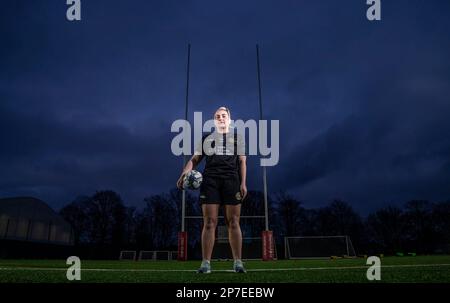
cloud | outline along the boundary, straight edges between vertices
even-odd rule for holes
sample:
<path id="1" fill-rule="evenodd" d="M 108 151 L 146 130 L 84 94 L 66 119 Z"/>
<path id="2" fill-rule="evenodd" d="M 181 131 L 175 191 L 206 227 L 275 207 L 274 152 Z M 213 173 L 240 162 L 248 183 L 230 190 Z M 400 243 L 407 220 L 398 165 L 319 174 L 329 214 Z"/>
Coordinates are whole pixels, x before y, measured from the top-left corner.
<path id="1" fill-rule="evenodd" d="M 61 122 L 56 117 L 25 115 L 10 111 L 2 107 L 1 112 L 3 118 L 0 122 L 0 135 L 4 147 L 1 151 L 0 158 L 2 170 L 0 188 L 3 193 L 26 191 L 45 192 L 46 187 L 58 192 L 68 191 L 72 192 L 81 191 L 85 194 L 103 188 L 110 188 L 127 192 L 138 191 L 143 196 L 148 193 L 157 192 L 176 181 L 177 173 L 175 173 L 176 160 L 167 147 L 171 145 L 166 136 L 152 133 L 146 135 L 136 134 L 131 132 L 123 126 L 111 124 L 107 125 L 98 125 L 94 123 L 81 125 L 73 122 Z M 174 172 L 168 174 L 162 173 L 167 170 Z M 60 204 L 68 201 L 52 201 Z M 133 195 L 132 199 L 138 199 L 137 195 Z M 51 194 L 48 198 L 53 200 Z"/>
<path id="2" fill-rule="evenodd" d="M 219 106 L 228 105 L 236 119 L 254 119 L 259 117 L 255 43 L 260 43 L 264 118 L 280 120 L 280 164 L 269 169 L 269 190 L 289 189 L 316 206 L 338 196 L 363 210 L 383 203 L 418 196 L 432 199 L 449 198 L 446 185 L 450 150 L 448 114 L 450 110 L 448 99 L 450 70 L 448 31 L 450 20 L 446 15 L 450 4 L 445 2 L 399 1 L 384 4 L 382 22 L 375 24 L 365 20 L 366 3 L 346 4 L 332 0 L 316 2 L 287 1 L 282 3 L 267 1 L 210 3 L 206 1 L 180 2 L 137 1 L 133 4 L 98 1 L 84 4 L 81 23 L 66 22 L 64 1 L 54 5 L 36 1 L 26 5 L 10 1 L 2 7 L 0 22 L 2 45 L 0 49 L 0 166 L 0 195 L 37 194 L 56 206 L 65 204 L 79 194 L 90 194 L 95 190 L 106 188 L 117 190 L 128 203 L 138 203 L 148 193 L 165 191 L 174 185 L 183 161 L 170 153 L 170 123 L 184 116 L 187 41 L 192 44 L 190 80 L 189 114 L 201 110 L 206 118 Z M 252 189 L 261 189 L 261 172 L 257 157 L 250 157 L 248 183 Z"/>

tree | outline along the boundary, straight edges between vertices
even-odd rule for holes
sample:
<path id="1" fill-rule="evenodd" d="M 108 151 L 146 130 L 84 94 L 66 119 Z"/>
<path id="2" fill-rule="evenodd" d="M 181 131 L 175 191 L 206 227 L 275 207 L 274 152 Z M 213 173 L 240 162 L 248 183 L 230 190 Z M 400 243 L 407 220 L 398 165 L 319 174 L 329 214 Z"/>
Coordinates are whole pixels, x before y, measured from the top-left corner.
<path id="1" fill-rule="evenodd" d="M 365 236 L 364 225 L 361 218 L 348 203 L 340 200 L 334 200 L 331 204 L 326 207 L 319 209 L 316 213 L 314 220 L 317 235 L 327 236 L 342 235 L 349 236 L 356 251 L 364 246 L 364 238 Z"/>
<path id="2" fill-rule="evenodd" d="M 432 219 L 438 239 L 437 250 L 436 252 L 443 253 L 450 253 L 450 201 L 446 201 L 444 202 L 440 202 L 435 204 L 432 211 Z"/>
<path id="3" fill-rule="evenodd" d="M 177 244 L 177 234 L 179 226 L 178 222 L 180 219 L 176 202 L 171 199 L 168 195 L 160 194 L 162 195 L 154 195 L 144 199 L 146 206 L 143 212 L 148 219 L 150 235 L 153 249 L 157 250 L 162 249 L 166 249 Z"/>
<path id="4" fill-rule="evenodd" d="M 248 191 L 247 196 L 242 203 L 241 210 L 241 216 L 264 216 L 264 194 L 260 191 L 255 191 Z M 242 232 L 244 237 L 261 237 L 261 234 L 265 227 L 265 223 L 264 218 L 240 218 Z M 271 204 L 269 198 L 268 204 Z"/>
<path id="5" fill-rule="evenodd" d="M 91 228 L 90 230 L 92 243 L 103 245 L 108 244 L 120 245 L 123 243 L 125 234 L 124 231 L 124 225 L 126 218 L 126 209 L 120 196 L 113 191 L 107 190 L 105 191 L 99 191 L 94 194 L 87 205 L 87 214 L 91 222 Z"/>
<path id="6" fill-rule="evenodd" d="M 436 247 L 437 234 L 434 229 L 432 214 L 433 205 L 429 202 L 424 200 L 413 200 L 406 203 L 405 208 L 405 217 L 406 231 L 405 236 L 408 243 L 407 248 L 416 252 L 423 253 L 432 253 Z"/>
<path id="7" fill-rule="evenodd" d="M 277 225 L 280 235 L 285 236 L 300 236 L 305 234 L 303 233 L 306 221 L 306 216 L 305 209 L 301 205 L 302 203 L 290 195 L 284 192 L 280 192 L 276 198 L 276 215 L 278 224 Z"/>
<path id="8" fill-rule="evenodd" d="M 203 221 L 202 219 L 185 219 L 185 230 L 188 235 L 188 245 L 192 249 L 199 245 L 201 232 Z M 195 198 L 189 191 L 185 191 L 185 198 L 186 216 L 202 216 L 201 206 L 197 198 Z M 177 210 L 176 214 L 177 218 L 176 232 L 181 231 L 181 225 L 182 203 L 182 191 L 176 188 L 169 191 L 169 198 L 172 202 L 171 203 L 177 206 Z"/>
<path id="9" fill-rule="evenodd" d="M 372 246 L 372 249 L 379 253 L 379 252 L 386 253 L 394 253 L 403 250 L 405 231 L 405 221 L 403 213 L 401 209 L 394 207 L 386 207 L 388 208 L 381 209 L 368 216 L 366 223 L 369 240 Z"/>
<path id="10" fill-rule="evenodd" d="M 125 218 L 123 232 L 124 230 L 124 244 L 127 246 L 135 246 L 136 244 L 136 232 L 137 218 L 137 214 L 138 214 L 135 207 L 127 207 L 125 210 Z"/>
<path id="11" fill-rule="evenodd" d="M 331 204 L 326 207 L 322 208 L 318 210 L 316 219 L 317 221 L 317 231 L 319 235 L 351 235 L 356 236 L 362 228 L 362 221 L 360 217 L 352 208 L 349 204 L 343 201 L 339 200 L 334 200 Z"/>
<path id="12" fill-rule="evenodd" d="M 77 245 L 90 242 L 89 231 L 91 227 L 91 222 L 87 212 L 88 205 L 90 201 L 90 197 L 84 196 L 79 196 L 73 201 L 69 204 L 62 208 L 59 213 L 71 226 L 73 231 L 74 239 L 74 244 Z"/>

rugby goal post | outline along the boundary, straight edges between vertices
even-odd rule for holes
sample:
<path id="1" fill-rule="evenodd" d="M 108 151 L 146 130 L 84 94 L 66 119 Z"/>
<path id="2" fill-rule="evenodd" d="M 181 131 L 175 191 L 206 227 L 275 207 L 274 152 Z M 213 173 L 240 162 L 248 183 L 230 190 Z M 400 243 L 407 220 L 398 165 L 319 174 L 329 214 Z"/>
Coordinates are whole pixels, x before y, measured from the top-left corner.
<path id="1" fill-rule="evenodd" d="M 357 257 L 349 235 L 345 235 L 341 236 L 307 236 L 285 237 L 285 259 L 308 259 L 329 258 L 334 256 L 339 257 Z"/>
<path id="2" fill-rule="evenodd" d="M 266 166 L 262 166 L 263 176 L 263 186 L 264 208 L 264 216 L 247 216 L 248 218 L 253 217 L 257 218 L 257 217 L 265 219 L 265 229 L 262 233 L 261 240 L 262 260 L 267 261 L 273 260 L 276 258 L 275 253 L 276 255 L 275 243 L 273 239 L 273 232 L 269 230 L 268 213 L 268 203 L 267 180 Z M 196 216 L 186 216 L 186 193 L 183 189 L 182 194 L 181 213 L 182 211 L 181 230 L 178 234 L 178 246 L 177 259 L 180 261 L 187 261 L 187 246 L 188 242 L 187 239 L 188 235 L 185 229 L 185 219 L 196 218 Z M 259 46 L 257 43 L 256 48 L 256 65 L 257 71 L 258 93 L 259 116 L 260 120 L 263 120 L 263 114 L 261 82 L 261 72 L 260 63 Z M 190 63 L 191 46 L 189 42 L 187 52 L 186 81 L 185 108 L 185 121 L 188 121 L 189 87 Z M 187 156 L 183 156 L 183 167 L 185 167 L 187 160 Z"/>
<path id="3" fill-rule="evenodd" d="M 182 226 L 182 231 L 178 233 L 178 243 L 177 260 L 180 261 L 186 261 L 187 259 L 187 244 L 188 246 L 187 237 L 187 232 L 184 230 L 185 226 L 185 222 L 184 207 L 183 205 Z"/>
<path id="4" fill-rule="evenodd" d="M 272 231 L 265 230 L 261 232 L 261 237 L 243 237 L 242 246 L 242 258 L 249 260 L 258 260 L 256 259 L 267 261 L 277 259 L 276 244 L 274 240 L 273 233 Z M 228 238 L 228 231 L 226 226 L 218 225 L 217 228 L 217 235 L 213 251 L 213 259 L 230 259 L 228 252 L 229 250 L 231 255 Z M 178 233 L 178 243 L 177 260 L 186 262 L 188 253 L 187 250 L 187 241 L 188 235 L 186 231 L 182 231 Z M 264 219 L 268 216 L 244 216 L 239 217 L 242 219 Z M 203 219 L 203 216 L 184 216 L 183 221 L 186 219 Z M 218 216 L 218 219 L 224 219 L 224 216 Z"/>
<path id="5" fill-rule="evenodd" d="M 242 242 L 242 260 L 260 260 L 264 259 L 264 243 L 263 237 L 243 237 Z M 212 258 L 214 260 L 233 260 L 231 249 L 228 238 L 217 238 L 214 246 Z M 270 248 L 273 260 L 277 260 L 277 251 L 273 241 L 270 241 L 269 245 L 273 245 Z"/>

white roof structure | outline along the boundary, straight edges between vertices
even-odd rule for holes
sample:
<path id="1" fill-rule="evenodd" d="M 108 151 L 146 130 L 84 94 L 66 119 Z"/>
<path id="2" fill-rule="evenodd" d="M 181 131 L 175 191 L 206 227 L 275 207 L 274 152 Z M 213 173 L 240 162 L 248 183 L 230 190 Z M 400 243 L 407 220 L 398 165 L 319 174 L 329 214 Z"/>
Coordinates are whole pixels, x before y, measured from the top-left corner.
<path id="1" fill-rule="evenodd" d="M 46 243 L 68 245 L 72 245 L 73 243 L 71 226 L 57 213 L 44 202 L 38 199 L 31 197 L 16 197 L 0 199 L 0 240 L 13 240 Z"/>

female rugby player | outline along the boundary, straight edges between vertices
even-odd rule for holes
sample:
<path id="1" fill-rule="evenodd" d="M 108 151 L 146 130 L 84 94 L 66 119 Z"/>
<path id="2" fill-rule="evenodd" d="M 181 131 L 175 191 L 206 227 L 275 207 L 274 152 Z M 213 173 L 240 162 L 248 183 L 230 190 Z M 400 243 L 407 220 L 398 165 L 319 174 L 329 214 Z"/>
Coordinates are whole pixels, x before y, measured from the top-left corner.
<path id="1" fill-rule="evenodd" d="M 225 221 L 228 229 L 228 237 L 234 260 L 233 270 L 238 273 L 246 273 L 241 257 L 242 245 L 242 233 L 240 227 L 241 204 L 247 194 L 246 179 L 246 167 L 245 144 L 241 136 L 230 131 L 231 112 L 227 107 L 220 107 L 214 114 L 215 131 L 210 134 L 203 136 L 201 143 L 197 147 L 195 153 L 185 166 L 177 183 L 178 188 L 182 189 L 183 179 L 186 173 L 196 168 L 204 157 L 206 162 L 203 174 L 203 181 L 200 188 L 200 198 L 204 221 L 201 238 L 203 260 L 197 273 L 210 273 L 212 268 L 210 262 L 215 240 L 215 230 L 217 226 L 219 207 L 224 204 Z"/>

